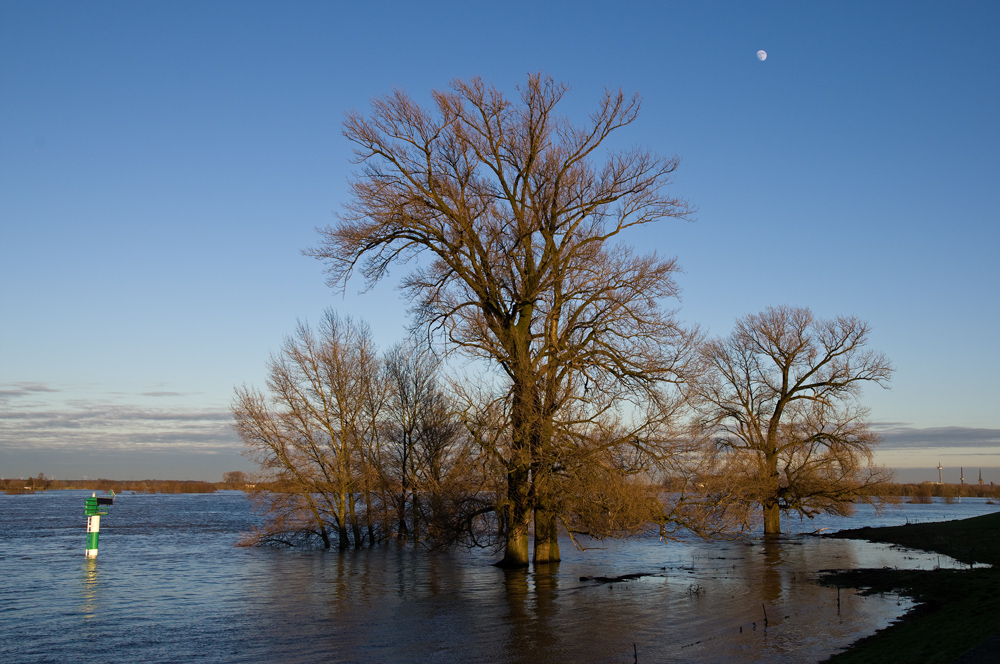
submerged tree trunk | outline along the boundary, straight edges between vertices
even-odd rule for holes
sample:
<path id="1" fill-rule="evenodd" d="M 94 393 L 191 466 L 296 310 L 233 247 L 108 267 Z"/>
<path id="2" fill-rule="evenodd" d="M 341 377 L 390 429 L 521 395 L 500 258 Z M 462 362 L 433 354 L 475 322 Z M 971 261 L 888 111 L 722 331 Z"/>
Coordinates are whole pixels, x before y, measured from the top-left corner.
<path id="1" fill-rule="evenodd" d="M 338 494 L 339 502 L 339 511 L 337 515 L 338 535 L 338 550 L 343 551 L 349 547 L 350 540 L 347 527 L 347 516 L 346 518 L 349 497 L 342 484 Z"/>
<path id="2" fill-rule="evenodd" d="M 561 561 L 558 540 L 558 504 L 556 500 L 553 472 L 552 443 L 554 432 L 552 418 L 547 406 L 553 401 L 553 394 L 546 394 L 544 413 L 540 416 L 537 430 L 539 438 L 535 441 L 534 450 L 532 488 L 534 511 L 534 563 L 538 565 Z M 555 381 L 550 376 L 547 382 L 550 390 Z"/>
<path id="3" fill-rule="evenodd" d="M 420 541 L 419 511 L 420 509 L 418 494 L 414 491 L 411 501 L 412 513 L 412 529 L 414 544 Z"/>
<path id="4" fill-rule="evenodd" d="M 560 553 L 558 539 L 558 521 L 554 512 L 536 506 L 534 517 L 535 532 L 534 547 L 534 561 L 536 565 L 556 562 L 560 562 Z"/>
<path id="5" fill-rule="evenodd" d="M 764 504 L 763 508 L 764 514 L 764 532 L 765 536 L 776 536 L 781 534 L 780 509 L 779 502 L 775 499 Z"/>
<path id="6" fill-rule="evenodd" d="M 397 502 L 397 531 L 396 538 L 399 543 L 404 543 L 409 541 L 409 530 L 406 518 L 407 509 L 406 490 L 404 485 L 403 491 L 398 497 Z"/>
<path id="7" fill-rule="evenodd" d="M 318 532 L 322 541 L 324 549 L 329 549 L 331 545 L 328 528 L 326 523 L 320 512 L 319 508 L 306 489 L 305 498 L 310 510 L 317 525 Z"/>
<path id="8" fill-rule="evenodd" d="M 507 497 L 502 509 L 501 520 L 505 543 L 504 557 L 497 565 L 506 568 L 529 566 L 528 533 L 533 507 L 532 473 L 537 415 L 537 403 L 535 391 L 535 378 L 530 357 L 532 305 L 525 305 L 520 312 L 517 323 L 506 331 L 512 341 L 509 347 L 511 371 L 513 381 L 511 415 L 511 450 L 507 463 Z"/>
<path id="9" fill-rule="evenodd" d="M 776 536 L 781 534 L 780 511 L 780 475 L 778 469 L 776 422 L 770 428 L 768 434 L 768 450 L 765 456 L 765 471 L 770 481 L 768 487 L 767 495 L 762 504 L 764 515 L 764 536 Z"/>
<path id="10" fill-rule="evenodd" d="M 338 549 L 341 551 L 345 551 L 349 545 L 349 537 L 347 527 L 343 519 L 338 519 Z"/>
<path id="11" fill-rule="evenodd" d="M 505 538 L 504 557 L 496 565 L 503 568 L 517 568 L 529 566 L 528 525 L 527 519 L 522 516 L 517 522 L 509 524 Z"/>
<path id="12" fill-rule="evenodd" d="M 529 507 L 529 472 L 527 464 L 519 464 L 508 472 L 508 493 L 506 502 L 502 509 L 501 522 L 504 538 L 504 557 L 496 566 L 507 568 L 527 567 L 530 561 L 529 557 L 528 534 L 531 511 Z"/>
<path id="13" fill-rule="evenodd" d="M 376 536 L 374 526 L 373 511 L 371 491 L 370 489 L 366 488 L 365 493 L 365 521 L 369 542 L 369 546 L 372 547 L 376 545 Z M 368 480 L 366 478 L 366 485 L 368 484 Z"/>
<path id="14" fill-rule="evenodd" d="M 356 501 L 352 495 L 349 500 L 350 510 L 350 517 L 351 525 L 354 537 L 354 548 L 360 548 L 363 546 L 363 538 L 360 524 L 356 512 Z"/>
<path id="15" fill-rule="evenodd" d="M 408 464 L 409 456 L 408 452 L 412 446 L 410 438 L 409 432 L 403 431 L 401 467 L 400 469 L 401 477 L 401 482 L 399 499 L 398 504 L 398 528 L 397 539 L 401 542 L 408 542 L 410 533 L 407 522 L 407 499 L 410 488 L 409 477 L 410 469 Z"/>

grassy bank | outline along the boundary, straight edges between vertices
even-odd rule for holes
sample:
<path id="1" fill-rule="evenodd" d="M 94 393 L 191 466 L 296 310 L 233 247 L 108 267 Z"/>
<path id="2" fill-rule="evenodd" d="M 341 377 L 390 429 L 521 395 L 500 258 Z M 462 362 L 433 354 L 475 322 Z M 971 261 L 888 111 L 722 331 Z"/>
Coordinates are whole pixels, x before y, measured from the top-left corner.
<path id="1" fill-rule="evenodd" d="M 1000 631 L 1000 513 L 962 520 L 842 531 L 829 537 L 859 539 L 894 544 L 942 553 L 966 563 L 990 563 L 993 569 L 943 570 L 850 570 L 829 575 L 822 581 L 826 584 L 862 588 L 866 593 L 899 592 L 914 598 L 920 604 L 901 621 L 856 643 L 847 651 L 827 660 L 833 664 L 878 663 L 951 663 Z"/>

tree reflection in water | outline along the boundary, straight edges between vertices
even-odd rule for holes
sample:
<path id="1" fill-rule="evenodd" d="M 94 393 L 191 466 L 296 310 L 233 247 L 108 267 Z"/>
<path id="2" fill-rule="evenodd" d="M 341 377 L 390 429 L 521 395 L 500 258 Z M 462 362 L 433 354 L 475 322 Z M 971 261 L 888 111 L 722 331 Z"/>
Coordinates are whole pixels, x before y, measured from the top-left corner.
<path id="1" fill-rule="evenodd" d="M 291 639 L 295 644 L 310 643 L 321 653 L 335 652 L 342 661 L 483 661 L 487 662 L 628 661 L 635 650 L 649 661 L 721 662 L 730 661 L 796 661 L 824 657 L 895 618 L 906 607 L 897 607 L 894 599 L 862 598 L 844 590 L 842 615 L 838 618 L 837 589 L 818 586 L 813 579 L 818 570 L 855 564 L 855 547 L 869 547 L 870 563 L 884 562 L 896 553 L 853 541 L 824 541 L 809 537 L 762 541 L 670 544 L 643 543 L 567 555 L 562 563 L 542 566 L 535 570 L 503 570 L 491 566 L 489 557 L 481 553 L 424 553 L 392 548 L 343 554 L 271 552 L 271 562 L 281 564 L 268 572 L 273 582 L 253 621 L 269 623 L 264 631 Z M 637 571 L 649 574 L 636 579 L 605 583 L 580 577 L 613 576 Z"/>

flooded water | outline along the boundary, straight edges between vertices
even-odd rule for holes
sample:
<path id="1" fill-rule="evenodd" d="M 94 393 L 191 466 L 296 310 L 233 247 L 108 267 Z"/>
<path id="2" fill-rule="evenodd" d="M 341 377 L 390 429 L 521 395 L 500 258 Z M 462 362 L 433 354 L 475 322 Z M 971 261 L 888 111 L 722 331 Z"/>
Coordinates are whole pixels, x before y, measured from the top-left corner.
<path id="1" fill-rule="evenodd" d="M 102 520 L 99 558 L 85 560 L 84 492 L 62 491 L 23 496 L 0 496 L 0 661 L 7 662 L 680 662 L 816 662 L 894 620 L 910 607 L 910 601 L 893 596 L 859 597 L 852 590 L 821 587 L 814 582 L 819 569 L 855 567 L 929 567 L 957 565 L 948 558 L 862 542 L 823 539 L 793 534 L 816 530 L 962 518 L 998 510 L 983 500 L 966 499 L 960 504 L 905 505 L 879 516 L 864 508 L 854 518 L 788 522 L 792 533 L 778 542 L 635 542 L 579 552 L 563 544 L 564 561 L 548 572 L 502 571 L 490 565 L 495 555 L 482 551 L 435 554 L 388 548 L 346 553 L 233 547 L 254 518 L 242 493 L 120 496 Z M 625 574 L 647 575 L 630 581 L 604 583 L 580 578 Z"/>

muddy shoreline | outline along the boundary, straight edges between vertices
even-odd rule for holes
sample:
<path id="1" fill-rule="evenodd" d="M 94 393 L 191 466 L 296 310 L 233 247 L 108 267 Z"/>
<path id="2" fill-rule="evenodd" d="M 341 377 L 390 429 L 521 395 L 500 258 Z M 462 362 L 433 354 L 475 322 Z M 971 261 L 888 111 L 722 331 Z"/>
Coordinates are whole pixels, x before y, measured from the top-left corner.
<path id="1" fill-rule="evenodd" d="M 898 593 L 914 598 L 918 605 L 892 625 L 853 644 L 849 649 L 826 660 L 834 664 L 913 662 L 925 664 L 960 662 L 964 664 L 1000 661 L 1000 513 L 960 520 L 889 527 L 846 530 L 822 536 L 828 538 L 866 540 L 945 554 L 970 565 L 966 570 L 941 569 L 925 570 L 864 569 L 828 571 L 821 580 L 823 584 L 856 588 L 867 594 Z"/>

